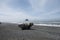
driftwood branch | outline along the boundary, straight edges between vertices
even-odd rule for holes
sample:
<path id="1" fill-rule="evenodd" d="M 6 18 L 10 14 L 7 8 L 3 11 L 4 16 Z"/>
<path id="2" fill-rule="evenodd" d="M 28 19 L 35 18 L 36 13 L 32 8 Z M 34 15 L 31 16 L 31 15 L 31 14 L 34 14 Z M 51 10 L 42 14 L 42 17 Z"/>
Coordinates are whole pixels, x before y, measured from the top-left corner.
<path id="1" fill-rule="evenodd" d="M 33 23 L 29 23 L 29 25 L 27 24 L 23 24 L 17 25 L 23 30 L 27 29 L 31 29 L 31 28 L 33 25 Z"/>

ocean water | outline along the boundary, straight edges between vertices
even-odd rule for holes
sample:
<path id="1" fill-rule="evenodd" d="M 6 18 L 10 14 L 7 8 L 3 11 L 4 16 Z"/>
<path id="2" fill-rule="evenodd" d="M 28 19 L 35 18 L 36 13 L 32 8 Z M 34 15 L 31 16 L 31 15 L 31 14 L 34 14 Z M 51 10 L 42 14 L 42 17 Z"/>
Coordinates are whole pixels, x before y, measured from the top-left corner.
<path id="1" fill-rule="evenodd" d="M 34 22 L 37 24 L 47 24 L 56 25 L 60 25 L 60 22 Z"/>
<path id="2" fill-rule="evenodd" d="M 42 24 L 47 24 L 56 25 L 60 25 L 60 22 L 46 22 L 48 23 L 44 23 Z"/>
<path id="3" fill-rule="evenodd" d="M 37 23 L 34 25 L 44 26 L 55 27 L 60 27 L 60 22 L 39 22 L 41 23 Z"/>

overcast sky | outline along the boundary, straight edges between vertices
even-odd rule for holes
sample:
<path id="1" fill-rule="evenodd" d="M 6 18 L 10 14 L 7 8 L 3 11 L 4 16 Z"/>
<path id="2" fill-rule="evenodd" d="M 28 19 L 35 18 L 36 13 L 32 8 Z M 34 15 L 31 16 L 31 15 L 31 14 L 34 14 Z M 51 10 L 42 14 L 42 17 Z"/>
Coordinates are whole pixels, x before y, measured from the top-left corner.
<path id="1" fill-rule="evenodd" d="M 46 20 L 50 19 L 48 20 L 55 19 L 59 19 L 60 17 L 60 0 L 0 0 L 0 21 L 9 22 L 18 22 L 23 20 L 27 18 L 27 19 L 32 20 Z"/>

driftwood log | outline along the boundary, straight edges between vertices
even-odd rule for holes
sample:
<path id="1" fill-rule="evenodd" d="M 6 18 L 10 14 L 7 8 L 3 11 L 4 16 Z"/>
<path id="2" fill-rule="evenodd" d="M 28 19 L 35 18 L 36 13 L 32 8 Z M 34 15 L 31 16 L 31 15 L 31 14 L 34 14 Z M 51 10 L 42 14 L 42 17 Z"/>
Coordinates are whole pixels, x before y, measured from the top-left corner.
<path id="1" fill-rule="evenodd" d="M 21 24 L 17 26 L 20 27 L 22 30 L 31 29 L 31 28 L 33 25 L 33 23 L 29 23 L 29 25 L 27 24 Z"/>

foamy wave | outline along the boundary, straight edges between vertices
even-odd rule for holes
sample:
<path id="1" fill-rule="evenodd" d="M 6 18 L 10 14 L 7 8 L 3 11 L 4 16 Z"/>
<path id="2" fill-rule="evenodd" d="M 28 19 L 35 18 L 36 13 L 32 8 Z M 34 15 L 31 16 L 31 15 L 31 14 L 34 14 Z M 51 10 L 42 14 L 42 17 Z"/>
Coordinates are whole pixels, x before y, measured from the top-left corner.
<path id="1" fill-rule="evenodd" d="M 56 27 L 60 27 L 60 25 L 48 24 L 35 24 L 33 25 L 41 26 L 45 26 Z"/>

